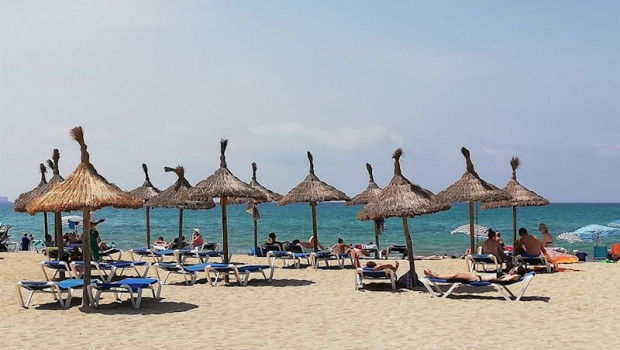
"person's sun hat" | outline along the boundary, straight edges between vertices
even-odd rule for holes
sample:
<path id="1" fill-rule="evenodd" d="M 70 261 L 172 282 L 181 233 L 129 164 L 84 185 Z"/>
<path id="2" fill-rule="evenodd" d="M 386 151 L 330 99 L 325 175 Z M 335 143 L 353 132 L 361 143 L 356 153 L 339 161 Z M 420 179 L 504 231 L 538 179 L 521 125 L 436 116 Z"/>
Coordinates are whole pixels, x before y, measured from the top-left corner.
<path id="1" fill-rule="evenodd" d="M 200 234 L 200 230 L 197 228 L 193 228 L 193 233 L 195 233 Z"/>

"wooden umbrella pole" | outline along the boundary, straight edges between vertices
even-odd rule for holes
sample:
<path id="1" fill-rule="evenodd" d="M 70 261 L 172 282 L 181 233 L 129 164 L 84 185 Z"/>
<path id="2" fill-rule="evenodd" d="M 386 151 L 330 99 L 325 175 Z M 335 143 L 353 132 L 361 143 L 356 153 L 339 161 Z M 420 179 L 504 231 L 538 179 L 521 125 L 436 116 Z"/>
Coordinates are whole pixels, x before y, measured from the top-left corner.
<path id="1" fill-rule="evenodd" d="M 227 197 L 223 195 L 220 199 L 221 211 L 222 225 L 223 241 L 223 245 L 224 263 L 229 265 L 229 249 L 228 242 L 227 219 L 227 210 L 226 212 Z M 229 283 L 229 278 L 228 274 L 225 274 L 224 279 L 225 283 Z"/>
<path id="2" fill-rule="evenodd" d="M 83 289 L 82 306 L 84 307 L 89 306 L 91 301 L 89 297 L 87 288 L 90 283 L 91 277 L 91 268 L 90 261 L 91 263 L 90 240 L 90 208 L 83 208 L 83 227 L 82 244 L 84 269 L 83 276 Z"/>
<path id="3" fill-rule="evenodd" d="M 183 222 L 183 210 L 181 207 L 179 210 L 179 222 L 178 241 L 178 245 L 177 249 L 181 249 L 182 240 Z"/>
<path id="4" fill-rule="evenodd" d="M 375 258 L 379 259 L 380 258 L 379 245 L 379 225 L 377 220 L 373 220 L 374 225 L 375 243 L 377 247 L 377 251 L 375 253 Z"/>
<path id="5" fill-rule="evenodd" d="M 57 256 L 56 260 L 59 260 L 61 257 L 61 252 L 62 254 L 64 248 L 63 246 L 62 227 L 62 223 L 61 212 L 54 212 L 55 234 L 55 238 L 56 246 L 58 250 L 57 252 Z M 64 278 L 64 273 L 62 270 L 61 272 L 63 275 L 61 275 L 61 278 Z"/>
<path id="6" fill-rule="evenodd" d="M 258 220 L 254 219 L 253 218 L 254 224 L 254 246 L 254 250 L 255 256 L 258 256 L 258 237 L 257 239 L 258 233 Z"/>
<path id="7" fill-rule="evenodd" d="M 476 254 L 475 247 L 475 235 L 474 230 L 475 232 L 474 225 L 474 203 L 473 201 L 469 201 L 469 217 L 470 231 L 469 229 L 470 235 L 470 254 Z"/>
<path id="8" fill-rule="evenodd" d="M 413 247 L 411 238 L 409 230 L 407 217 L 403 216 L 402 218 L 404 233 L 407 249 L 408 258 L 409 262 L 409 271 L 411 278 L 414 287 L 418 285 L 418 278 L 417 274 L 415 270 L 415 266 L 413 254 Z"/>
<path id="9" fill-rule="evenodd" d="M 516 206 L 512 206 L 513 226 L 513 249 L 516 249 L 517 225 L 517 210 Z"/>
<path id="10" fill-rule="evenodd" d="M 146 240 L 147 244 L 146 246 L 147 248 L 150 247 L 151 238 L 150 227 L 150 207 L 148 206 L 146 206 Z"/>
<path id="11" fill-rule="evenodd" d="M 44 237 L 46 237 L 47 236 L 49 232 L 48 231 L 48 219 L 47 212 L 45 212 L 43 213 L 44 225 Z M 44 239 L 45 241 L 45 238 Z"/>
<path id="12" fill-rule="evenodd" d="M 317 227 L 316 206 L 316 202 L 310 202 L 310 204 L 312 211 L 312 219 L 313 235 L 313 239 L 314 251 L 317 252 L 318 250 L 318 238 Z"/>

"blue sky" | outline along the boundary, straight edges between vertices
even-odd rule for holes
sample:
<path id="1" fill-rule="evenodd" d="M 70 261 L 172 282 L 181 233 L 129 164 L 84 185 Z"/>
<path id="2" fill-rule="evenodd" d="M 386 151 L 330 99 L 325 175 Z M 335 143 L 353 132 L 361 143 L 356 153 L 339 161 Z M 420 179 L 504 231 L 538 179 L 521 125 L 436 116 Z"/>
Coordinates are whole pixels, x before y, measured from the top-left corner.
<path id="1" fill-rule="evenodd" d="M 163 172 L 163 166 L 184 165 L 189 182 L 195 184 L 217 170 L 220 138 L 229 138 L 228 165 L 235 175 L 249 182 L 252 161 L 258 163 L 258 181 L 283 195 L 302 180 L 309 170 L 305 151 L 313 152 L 317 176 L 352 196 L 363 190 L 368 181 L 364 163 L 371 162 L 379 186 L 387 185 L 393 170 L 391 156 L 396 147 L 403 147 L 402 170 L 410 180 L 437 193 L 459 179 L 465 168 L 460 146 L 468 147 L 479 175 L 502 188 L 510 177 L 509 159 L 516 155 L 523 161 L 517 177 L 522 184 L 555 202 L 620 202 L 620 3 L 613 1 L 389 1 L 0 1 L 0 194 L 13 199 L 39 182 L 38 166 L 57 148 L 61 151 L 60 173 L 66 177 L 79 163 L 79 147 L 68 135 L 72 126 L 83 125 L 92 163 L 103 176 L 128 191 L 142 184 L 141 162 L 149 165 L 152 182 L 162 190 L 174 182 L 174 176 Z"/>

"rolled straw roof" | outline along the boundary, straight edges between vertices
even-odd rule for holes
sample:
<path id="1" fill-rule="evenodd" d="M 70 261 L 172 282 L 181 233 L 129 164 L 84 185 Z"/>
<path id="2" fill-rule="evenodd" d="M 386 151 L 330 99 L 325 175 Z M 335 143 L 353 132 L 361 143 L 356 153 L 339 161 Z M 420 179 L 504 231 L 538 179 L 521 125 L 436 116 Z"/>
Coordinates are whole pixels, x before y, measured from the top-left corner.
<path id="1" fill-rule="evenodd" d="M 143 163 L 142 166 L 145 176 L 145 180 L 143 184 L 139 187 L 135 189 L 130 191 L 129 194 L 146 202 L 150 199 L 154 197 L 162 191 L 151 184 L 149 176 L 147 165 Z"/>
<path id="2" fill-rule="evenodd" d="M 374 200 L 365 205 L 363 209 L 359 211 L 356 217 L 360 220 L 373 220 L 391 217 L 410 217 L 447 210 L 451 207 L 450 203 L 446 202 L 443 198 L 435 196 L 431 191 L 412 183 L 402 174 L 400 164 L 400 158 L 403 153 L 400 147 L 393 153 L 394 163 L 394 175 L 390 182 Z"/>
<path id="3" fill-rule="evenodd" d="M 225 196 L 230 198 L 234 197 L 251 198 L 261 201 L 267 200 L 266 195 L 256 188 L 251 187 L 233 175 L 227 167 L 225 152 L 229 141 L 223 138 L 220 142 L 220 168 L 204 180 L 199 182 L 189 190 L 189 198 L 193 199 L 223 197 Z"/>
<path id="4" fill-rule="evenodd" d="M 442 197 L 451 202 L 459 202 L 478 201 L 483 202 L 503 200 L 507 200 L 511 198 L 509 194 L 495 186 L 481 179 L 475 170 L 470 157 L 470 153 L 465 147 L 461 147 L 461 151 L 466 160 L 466 170 L 461 178 L 444 190 L 438 193 L 438 196 Z"/>
<path id="5" fill-rule="evenodd" d="M 19 212 L 26 212 L 26 206 L 29 202 L 43 194 L 45 190 L 44 186 L 47 182 L 45 174 L 47 170 L 46 169 L 45 165 L 41 162 L 40 167 L 41 178 L 39 184 L 33 189 L 27 192 L 23 193 L 15 200 L 14 207 L 14 211 Z"/>
<path id="6" fill-rule="evenodd" d="M 548 205 L 549 201 L 543 197 L 521 185 L 517 180 L 516 170 L 520 165 L 520 159 L 517 157 L 512 157 L 510 163 L 512 170 L 512 176 L 503 189 L 505 191 L 510 194 L 512 198 L 509 200 L 488 202 L 484 203 L 482 207 L 483 209 L 492 208 L 496 208 L 518 206 L 541 206 Z"/>
<path id="7" fill-rule="evenodd" d="M 187 199 L 188 192 L 191 186 L 184 176 L 184 169 L 181 165 L 175 168 L 167 167 L 163 168 L 167 172 L 173 172 L 177 174 L 178 178 L 175 183 L 148 201 L 148 205 L 152 207 L 161 207 L 185 209 L 195 210 L 202 209 L 210 209 L 215 207 L 214 201 L 210 198 L 199 200 Z"/>
<path id="8" fill-rule="evenodd" d="M 252 201 L 257 203 L 266 202 L 271 202 L 276 201 L 282 198 L 282 195 L 281 195 L 266 188 L 260 184 L 257 180 L 256 173 L 257 169 L 257 165 L 254 161 L 251 165 L 252 167 L 252 179 L 249 186 L 260 191 L 266 196 L 266 200 L 258 200 L 245 197 L 236 197 L 230 198 L 229 203 L 234 204 L 246 203 Z"/>
<path id="9" fill-rule="evenodd" d="M 27 206 L 28 213 L 33 214 L 37 212 L 52 212 L 82 210 L 86 208 L 93 210 L 106 206 L 111 206 L 119 208 L 138 208 L 142 206 L 142 202 L 121 190 L 115 185 L 107 181 L 104 177 L 99 174 L 89 160 L 89 155 L 84 139 L 82 127 L 76 127 L 71 130 L 71 136 L 79 143 L 81 152 L 81 161 L 73 173 L 68 176 L 65 180 L 55 185 L 45 194 L 29 203 Z"/>
<path id="10" fill-rule="evenodd" d="M 344 204 L 351 205 L 366 204 L 378 197 L 382 190 L 374 181 L 373 172 L 371 164 L 366 163 L 366 167 L 369 175 L 369 183 L 365 190 L 360 193 Z"/>
<path id="11" fill-rule="evenodd" d="M 351 199 L 344 193 L 334 187 L 320 180 L 314 173 L 314 167 L 312 154 L 308 151 L 307 154 L 310 165 L 309 173 L 303 181 L 291 190 L 282 198 L 278 201 L 278 205 L 283 205 L 291 203 L 310 202 L 318 202 L 343 200 L 347 201 Z"/>

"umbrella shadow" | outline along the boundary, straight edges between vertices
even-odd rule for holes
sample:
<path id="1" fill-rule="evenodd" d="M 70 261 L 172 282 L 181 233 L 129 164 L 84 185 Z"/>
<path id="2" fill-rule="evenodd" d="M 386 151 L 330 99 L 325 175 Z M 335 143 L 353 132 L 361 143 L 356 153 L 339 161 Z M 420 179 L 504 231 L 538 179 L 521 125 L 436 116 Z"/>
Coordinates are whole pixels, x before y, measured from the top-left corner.
<path id="1" fill-rule="evenodd" d="M 164 299 L 157 301 L 151 298 L 143 298 L 139 309 L 132 307 L 130 300 L 123 300 L 120 302 L 106 302 L 103 304 L 99 304 L 96 308 L 92 307 L 81 307 L 80 310 L 85 313 L 94 313 L 108 315 L 117 315 L 121 314 L 128 315 L 154 315 L 184 312 L 198 308 L 198 305 L 185 302 L 169 302 Z"/>
<path id="2" fill-rule="evenodd" d="M 363 287 L 359 289 L 358 290 L 358 291 L 365 292 L 381 292 L 398 293 L 402 293 L 408 291 L 405 289 L 401 289 L 397 287 L 397 289 L 396 290 L 392 290 L 391 285 L 390 283 L 372 282 L 368 282 L 370 283 L 364 283 Z"/>
<path id="3" fill-rule="evenodd" d="M 167 302 L 163 297 L 160 302 L 148 297 L 143 298 L 139 309 L 133 308 L 129 299 L 123 300 L 120 302 L 113 302 L 101 304 L 96 308 L 91 306 L 81 307 L 82 297 L 72 297 L 71 307 L 79 307 L 82 312 L 89 313 L 114 314 L 114 315 L 123 314 L 136 314 L 140 315 L 151 314 L 162 314 L 189 311 L 198 307 L 198 305 L 184 302 Z M 47 303 L 38 305 L 34 307 L 37 310 L 67 310 L 59 305 L 57 301 L 52 301 Z"/>
<path id="4" fill-rule="evenodd" d="M 454 294 L 454 293 L 447 297 L 447 299 L 462 300 L 493 300 L 506 301 L 505 297 L 499 296 L 494 296 L 474 294 Z M 532 296 L 524 296 L 519 300 L 524 301 L 536 301 L 549 302 L 551 298 L 550 297 Z"/>

